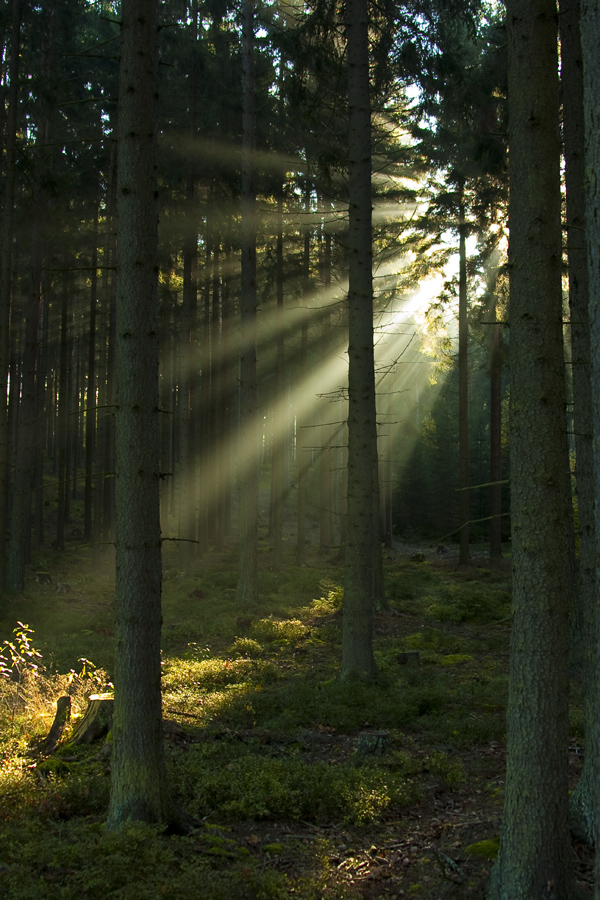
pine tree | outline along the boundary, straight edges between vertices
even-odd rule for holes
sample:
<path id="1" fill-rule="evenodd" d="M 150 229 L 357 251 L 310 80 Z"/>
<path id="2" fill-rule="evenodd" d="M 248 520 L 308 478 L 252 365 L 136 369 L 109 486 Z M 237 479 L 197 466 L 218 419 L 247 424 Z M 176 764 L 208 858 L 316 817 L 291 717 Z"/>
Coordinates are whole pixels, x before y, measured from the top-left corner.
<path id="1" fill-rule="evenodd" d="M 346 561 L 343 614 L 343 647 L 342 674 L 346 676 L 359 674 L 373 675 L 376 667 L 372 648 L 372 624 L 374 604 L 374 538 L 379 546 L 376 406 L 373 339 L 372 237 L 371 224 L 371 117 L 368 42 L 368 0 L 349 0 L 346 10 L 348 85 L 348 190 L 349 212 L 348 246 L 349 266 L 348 309 L 349 322 L 348 437 L 348 464 Z"/>
<path id="2" fill-rule="evenodd" d="M 175 816 L 166 781 L 162 736 L 160 643 L 161 623 L 161 542 L 159 514 L 159 461 L 158 328 L 156 120 L 158 77 L 158 4 L 152 0 L 123 0 L 119 101 L 117 356 L 117 467 L 116 617 L 115 692 L 111 791 L 107 827 L 114 830 L 131 820 L 172 824 Z"/>
<path id="3" fill-rule="evenodd" d="M 600 468 L 597 449 L 600 432 L 600 181 L 600 132 L 597 99 L 600 88 L 600 61 L 598 55 L 598 42 L 600 38 L 600 11 L 597 3 L 586 0 L 581 1 L 581 43 L 583 66 L 583 86 L 585 169 L 585 233 L 586 237 L 591 349 L 591 379 L 593 404 L 595 533 L 600 535 Z M 590 618 L 592 650 L 591 678 L 595 695 L 593 705 L 595 716 L 588 746 L 592 748 L 594 773 L 592 793 L 593 825 L 593 838 L 597 848 L 600 841 L 600 768 L 599 761 L 600 717 L 598 713 L 598 698 L 600 694 L 600 647 L 598 639 L 600 618 L 596 591 L 593 614 Z M 600 853 L 596 853 L 595 866 L 595 898 L 600 890 Z"/>
<path id="4" fill-rule="evenodd" d="M 526 900 L 547 895 L 566 899 L 575 895 L 568 821 L 568 699 L 569 495 L 565 417 L 565 389 L 562 332 L 559 106 L 558 101 L 557 14 L 555 0 L 509 0 L 507 5 L 510 184 L 509 220 L 511 407 L 510 415 L 511 511 L 513 558 L 513 616 L 507 715 L 507 761 L 505 802 L 499 853 L 493 872 L 490 900 Z"/>
<path id="5" fill-rule="evenodd" d="M 0 478 L 0 593 L 5 590 L 7 579 L 7 554 L 6 539 L 8 520 L 8 473 L 9 446 L 7 396 L 10 359 L 10 319 L 13 247 L 13 224 L 15 179 L 19 62 L 21 17 L 21 0 L 13 0 L 10 46 L 9 88 L 6 133 L 6 164 L 2 173 L 4 180 L 4 194 L 2 214 L 2 234 L 0 268 L 0 472 L 4 474 Z"/>
<path id="6" fill-rule="evenodd" d="M 578 515 L 578 562 L 577 595 L 571 609 L 572 664 L 584 667 L 585 711 L 585 738 L 587 747 L 591 745 L 595 719 L 594 656 L 596 610 L 596 533 L 594 515 L 594 488 L 592 398 L 590 374 L 590 334 L 588 304 L 588 286 L 585 223 L 583 87 L 580 29 L 580 2 L 560 2 L 561 76 L 565 166 L 568 271 L 569 277 L 570 341 L 572 368 L 576 491 Z M 593 844 L 593 753 L 586 752 L 581 776 L 569 803 L 570 828 L 579 838 Z"/>
<path id="7" fill-rule="evenodd" d="M 257 312 L 256 227 L 255 117 L 254 0 L 244 0 L 242 11 L 243 32 L 242 67 L 243 116 L 242 185 L 242 272 L 240 309 L 241 315 L 240 394 L 240 446 L 238 475 L 240 491 L 239 568 L 236 598 L 250 606 L 258 601 L 257 542 L 259 478 L 259 450 L 257 404 L 256 316 Z"/>

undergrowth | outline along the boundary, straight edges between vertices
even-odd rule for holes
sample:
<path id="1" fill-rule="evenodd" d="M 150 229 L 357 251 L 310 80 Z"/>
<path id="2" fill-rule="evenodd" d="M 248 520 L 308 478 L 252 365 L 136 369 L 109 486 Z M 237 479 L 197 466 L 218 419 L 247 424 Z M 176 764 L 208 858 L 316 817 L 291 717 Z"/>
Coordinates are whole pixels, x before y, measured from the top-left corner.
<path id="1" fill-rule="evenodd" d="M 235 573 L 220 562 L 208 563 L 195 576 L 180 572 L 175 554 L 166 559 L 164 584 L 163 685 L 167 769 L 174 798 L 198 824 L 190 836 L 169 838 L 158 829 L 133 824 L 114 836 L 103 829 L 110 782 L 110 745 L 72 748 L 68 733 L 48 760 L 35 755 L 37 743 L 50 727 L 57 697 L 70 695 L 75 716 L 83 714 L 89 696 L 109 685 L 113 635 L 113 596 L 110 578 L 92 580 L 82 560 L 58 573 L 71 587 L 67 598 L 30 579 L 23 602 L 29 625 L 1 620 L 5 636 L 0 652 L 0 893 L 11 900 L 140 900 L 161 897 L 235 900 L 299 898 L 303 900 L 356 900 L 364 860 L 382 859 L 377 843 L 396 847 L 403 824 L 445 808 L 479 776 L 482 750 L 503 741 L 509 578 L 484 570 L 465 579 L 425 563 L 391 564 L 385 578 L 392 611 L 376 616 L 374 650 L 379 673 L 373 681 L 340 680 L 342 586 L 340 570 L 319 566 L 263 571 L 259 605 L 248 611 L 235 601 Z M 391 896 L 402 896 L 402 874 L 414 864 L 404 862 L 390 881 Z M 376 735 L 378 750 L 361 751 L 361 737 Z M 494 798 L 499 789 L 487 773 L 481 791 Z M 103 669 L 88 663 L 93 650 Z M 387 897 L 385 884 L 376 896 Z"/>

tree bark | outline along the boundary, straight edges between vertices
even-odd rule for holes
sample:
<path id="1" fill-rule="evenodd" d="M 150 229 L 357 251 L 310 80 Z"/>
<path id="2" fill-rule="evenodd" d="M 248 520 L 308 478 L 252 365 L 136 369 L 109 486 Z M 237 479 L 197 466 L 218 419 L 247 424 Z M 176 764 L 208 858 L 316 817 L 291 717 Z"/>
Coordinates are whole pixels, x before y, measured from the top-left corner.
<path id="1" fill-rule="evenodd" d="M 112 776 L 107 828 L 116 830 L 129 820 L 172 824 L 175 816 L 166 781 L 162 732 L 160 644 L 161 624 L 161 540 L 159 507 L 160 431 L 158 377 L 159 339 L 157 185 L 158 5 L 156 0 L 123 0 L 119 100 L 118 153 L 118 251 L 116 365 L 117 378 L 116 445 L 116 638 L 114 673 L 115 685 Z"/>
<path id="2" fill-rule="evenodd" d="M 233 260 L 230 247 L 226 244 L 227 248 L 222 277 L 222 337 L 223 359 L 222 375 L 223 391 L 222 403 L 223 407 L 221 419 L 223 447 L 223 480 L 219 507 L 225 537 L 231 532 L 232 489 L 234 483 L 233 470 L 233 409 L 237 392 L 237 363 L 234 345 L 235 315 L 231 284 L 231 272 L 233 268 Z"/>
<path id="3" fill-rule="evenodd" d="M 66 725 L 69 723 L 71 714 L 71 699 L 69 695 L 58 697 L 55 718 L 48 734 L 40 744 L 37 749 L 39 753 L 46 755 L 52 754 L 60 741 Z"/>
<path id="4" fill-rule="evenodd" d="M 84 715 L 73 731 L 70 741 L 73 745 L 84 744 L 90 744 L 107 736 L 112 729 L 113 724 L 114 702 L 112 695 L 97 695 L 89 698 L 88 706 Z"/>
<path id="5" fill-rule="evenodd" d="M 598 43 L 600 39 L 600 11 L 596 2 L 581 0 L 581 44 L 583 64 L 583 87 L 585 167 L 585 228 L 587 251 L 591 361 L 591 371 L 593 430 L 593 456 L 596 544 L 600 533 L 600 162 L 600 123 L 597 99 L 600 91 L 600 59 L 598 55 Z M 595 695 L 593 707 L 595 714 L 589 746 L 593 748 L 594 783 L 593 787 L 594 837 L 596 848 L 600 845 L 600 717 L 598 713 L 600 694 L 600 626 L 599 603 L 596 588 L 592 621 L 592 689 Z M 595 899 L 600 895 L 600 853 L 596 852 L 595 869 Z M 597 548 L 595 562 L 596 586 L 600 578 Z"/>
<path id="6" fill-rule="evenodd" d="M 303 390 L 297 407 L 296 424 L 296 442 L 297 476 L 298 483 L 297 494 L 298 499 L 296 565 L 300 566 L 305 564 L 306 558 L 307 479 L 309 466 L 309 451 L 306 445 L 306 421 L 307 417 L 306 406 L 302 401 Z M 310 203 L 310 189 L 307 181 L 304 191 L 304 204 L 305 222 L 303 228 L 302 289 L 303 293 L 303 303 L 308 306 L 310 283 L 310 227 L 309 223 Z M 305 309 L 301 326 L 298 381 L 304 390 L 307 374 L 308 334 L 308 315 Z"/>
<path id="7" fill-rule="evenodd" d="M 572 613 L 572 658 L 583 661 L 585 699 L 584 706 L 586 746 L 591 748 L 594 724 L 595 702 L 593 659 L 594 652 L 596 537 L 594 514 L 593 450 L 592 441 L 592 399 L 590 373 L 590 337 L 589 328 L 587 258 L 584 236 L 585 232 L 583 82 L 580 30 L 580 1 L 560 2 L 561 74 L 566 191 L 566 215 L 573 396 L 573 410 L 576 460 L 575 469 L 578 522 L 579 550 L 577 572 L 577 596 Z M 593 752 L 586 752 L 582 774 L 569 802 L 570 829 L 581 839 L 593 844 Z"/>
<path id="8" fill-rule="evenodd" d="M 466 250 L 466 234 L 464 188 L 464 180 L 459 187 L 459 352 L 458 356 L 459 378 L 459 457 L 460 519 L 461 523 L 460 534 L 459 565 L 470 565 L 469 533 L 470 507 L 469 476 L 469 407 L 467 291 Z"/>
<path id="9" fill-rule="evenodd" d="M 179 505 L 179 560 L 182 572 L 190 573 L 193 562 L 196 530 L 195 489 L 195 453 L 192 400 L 195 371 L 193 356 L 193 330 L 192 325 L 193 311 L 196 301 L 197 238 L 194 203 L 195 181 L 192 162 L 190 160 L 186 183 L 186 231 L 183 264 L 183 300 L 181 308 L 178 341 L 179 365 L 179 442 L 180 446 Z M 190 112 L 192 136 L 195 131 L 195 113 L 192 105 Z"/>
<path id="10" fill-rule="evenodd" d="M 342 676 L 373 675 L 376 669 L 372 646 L 374 595 L 373 563 L 374 559 L 373 536 L 378 533 L 377 433 L 376 424 L 373 332 L 371 144 L 368 37 L 368 14 L 366 0 L 349 0 L 346 8 L 347 28 L 349 146 L 348 155 L 349 181 L 349 288 L 348 292 L 349 330 L 347 533 L 343 621 Z"/>
<path id="11" fill-rule="evenodd" d="M 334 427 L 331 423 L 331 405 L 325 396 L 321 401 L 321 411 L 322 423 L 320 429 L 320 439 L 321 449 L 319 462 L 320 490 L 320 553 L 330 553 L 335 543 L 334 504 L 332 480 L 332 474 L 334 450 L 332 446 L 334 434 Z M 326 298 L 331 290 L 331 234 L 324 223 L 322 238 L 323 249 L 322 260 L 322 279 Z M 333 351 L 334 345 L 332 334 L 331 312 L 327 311 L 323 321 L 323 326 L 325 333 L 324 345 L 327 351 Z"/>
<path id="12" fill-rule="evenodd" d="M 55 544 L 56 549 L 65 550 L 65 524 L 68 518 L 68 506 L 69 502 L 67 468 L 69 417 L 70 417 L 70 391 L 68 386 L 71 376 L 70 353 L 69 318 L 68 312 L 69 282 L 67 270 L 69 262 L 67 258 L 63 259 L 64 270 L 61 297 L 60 352 L 59 386 L 58 397 L 58 499 L 57 522 Z"/>
<path id="13" fill-rule="evenodd" d="M 116 336 L 116 293 L 117 283 L 114 270 L 110 271 L 107 287 L 107 337 L 105 393 L 104 440 L 102 470 L 104 474 L 103 482 L 102 537 L 106 561 L 111 564 L 114 556 L 116 486 L 115 479 L 115 402 Z M 107 254 L 110 265 L 118 265 L 115 231 L 118 227 L 117 170 L 117 158 L 115 152 L 117 142 L 113 141 L 111 155 L 110 176 L 107 203 L 107 217 L 109 232 L 107 236 Z"/>
<path id="14" fill-rule="evenodd" d="M 213 545 L 218 552 L 223 551 L 225 538 L 221 504 L 225 464 L 223 453 L 224 446 L 222 422 L 223 416 L 223 361 L 222 326 L 221 260 L 220 235 L 215 232 L 213 246 L 212 289 L 211 332 L 212 362 L 212 385 L 211 424 L 212 446 L 210 471 L 212 488 L 211 493 L 211 535 Z"/>
<path id="15" fill-rule="evenodd" d="M 239 572 L 236 595 L 236 600 L 250 606 L 258 602 L 258 579 L 257 560 L 259 469 L 260 460 L 257 415 L 257 365 L 256 340 L 257 320 L 255 144 L 255 78 L 254 55 L 254 11 L 253 0 L 244 0 L 242 6 L 243 40 L 242 57 L 243 130 L 242 155 L 242 224 L 241 283 L 240 430 L 238 476 L 240 494 L 239 511 Z"/>
<path id="16" fill-rule="evenodd" d="M 92 239 L 92 271 L 90 277 L 90 296 L 87 381 L 85 423 L 85 471 L 84 494 L 84 520 L 83 537 L 86 542 L 91 542 L 94 536 L 93 525 L 93 503 L 94 499 L 93 482 L 93 474 L 95 454 L 96 428 L 96 332 L 97 310 L 97 274 L 98 252 L 98 205 L 96 204 L 94 212 L 94 223 Z"/>
<path id="17" fill-rule="evenodd" d="M 0 285 L 0 594 L 5 590 L 7 582 L 7 544 L 6 540 L 8 519 L 8 481 L 9 439 L 7 394 L 10 363 L 10 320 L 11 298 L 14 195 L 15 188 L 19 58 L 20 50 L 21 0 L 13 0 L 10 49 L 8 109 L 6 128 L 6 161 L 4 171 L 4 201 L 2 219 L 2 235 Z"/>
<path id="18" fill-rule="evenodd" d="M 276 348 L 274 404 L 275 410 L 273 428 L 272 476 L 271 489 L 272 533 L 274 548 L 274 564 L 277 571 L 281 570 L 283 561 L 283 518 L 285 433 L 283 405 L 285 388 L 284 369 L 284 271 L 283 248 L 283 183 L 277 201 L 276 273 Z"/>
<path id="19" fill-rule="evenodd" d="M 211 215 L 207 215 L 207 235 L 205 245 L 205 260 L 203 294 L 202 332 L 201 351 L 200 408 L 200 473 L 199 496 L 198 544 L 199 554 L 203 554 L 208 548 L 210 540 L 210 501 L 211 493 L 210 464 L 211 452 L 213 444 L 210 425 L 211 385 L 210 318 L 210 292 L 212 281 L 211 271 L 212 243 L 212 231 L 209 225 Z"/>
<path id="20" fill-rule="evenodd" d="M 528 900 L 545 897 L 565 900 L 576 895 L 568 823 L 568 695 L 569 493 L 565 411 L 565 389 L 562 324 L 560 184 L 560 152 L 558 106 L 557 16 L 555 0 L 507 0 L 510 177 L 509 242 L 511 390 L 510 441 L 513 566 L 513 624 L 509 670 L 505 806 L 498 858 L 492 874 L 490 900 Z"/>
<path id="21" fill-rule="evenodd" d="M 502 558 L 502 486 L 500 482 L 502 473 L 501 462 L 501 424 L 502 408 L 501 385 L 502 363 L 502 335 L 500 323 L 496 322 L 497 311 L 495 293 L 493 297 L 490 310 L 493 323 L 490 352 L 490 479 L 491 483 L 490 494 L 490 557 L 494 559 Z M 495 283 L 496 279 L 494 273 L 493 282 L 490 278 L 490 289 L 495 292 Z"/>

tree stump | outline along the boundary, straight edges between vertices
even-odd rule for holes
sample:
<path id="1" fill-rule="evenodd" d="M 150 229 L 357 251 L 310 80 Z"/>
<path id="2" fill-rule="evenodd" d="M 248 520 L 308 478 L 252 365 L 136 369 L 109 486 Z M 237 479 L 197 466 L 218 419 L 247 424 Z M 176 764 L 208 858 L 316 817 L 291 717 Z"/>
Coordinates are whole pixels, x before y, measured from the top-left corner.
<path id="1" fill-rule="evenodd" d="M 390 737 L 389 732 L 381 731 L 374 731 L 372 732 L 363 732 L 358 735 L 356 751 L 357 755 L 378 754 L 382 754 L 388 749 Z"/>
<path id="2" fill-rule="evenodd" d="M 53 753 L 61 738 L 66 725 L 70 721 L 71 711 L 71 698 L 66 695 L 58 698 L 55 718 L 48 734 L 41 743 L 38 748 L 40 753 L 46 755 Z"/>
<path id="3" fill-rule="evenodd" d="M 83 717 L 74 730 L 70 743 L 75 744 L 90 744 L 106 736 L 112 728 L 113 706 L 114 700 L 112 694 L 103 694 L 99 695 L 92 695 L 89 699 L 89 705 Z"/>
<path id="4" fill-rule="evenodd" d="M 398 654 L 397 659 L 400 665 L 411 666 L 418 666 L 420 663 L 420 655 L 419 651 L 406 651 Z"/>

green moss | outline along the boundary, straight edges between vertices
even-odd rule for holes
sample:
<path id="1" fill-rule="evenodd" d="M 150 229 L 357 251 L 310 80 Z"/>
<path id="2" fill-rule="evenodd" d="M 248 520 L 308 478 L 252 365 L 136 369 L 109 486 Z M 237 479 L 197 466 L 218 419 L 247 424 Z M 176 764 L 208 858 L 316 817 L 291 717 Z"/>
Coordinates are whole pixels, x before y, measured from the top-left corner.
<path id="1" fill-rule="evenodd" d="M 281 855 L 285 849 L 283 844 L 279 843 L 270 843 L 272 844 L 267 844 L 262 847 L 262 851 L 269 854 L 274 855 Z"/>
<path id="2" fill-rule="evenodd" d="M 252 638 L 238 637 L 233 643 L 230 648 L 230 653 L 235 656 L 239 656 L 249 658 L 259 658 L 263 656 L 265 651 L 261 644 Z"/>
<path id="3" fill-rule="evenodd" d="M 473 661 L 473 656 L 466 654 L 452 654 L 444 656 L 440 661 L 440 664 L 447 667 L 451 667 L 464 664 L 465 663 Z"/>
<path id="4" fill-rule="evenodd" d="M 67 774 L 71 770 L 72 766 L 70 762 L 66 762 L 58 757 L 48 757 L 37 764 L 36 769 L 44 777 L 52 776 L 57 777 Z"/>
<path id="5" fill-rule="evenodd" d="M 486 582 L 479 582 L 471 582 L 445 585 L 435 596 L 429 597 L 424 612 L 428 619 L 455 624 L 466 622 L 496 622 L 506 618 L 510 613 L 510 594 Z"/>
<path id="6" fill-rule="evenodd" d="M 499 847 L 499 838 L 492 838 L 468 845 L 465 849 L 466 854 L 477 856 L 490 860 L 495 859 L 498 853 Z"/>
<path id="7" fill-rule="evenodd" d="M 284 620 L 271 616 L 258 620 L 252 623 L 252 631 L 266 641 L 290 643 L 295 643 L 307 636 L 309 629 L 300 620 L 295 618 Z"/>

